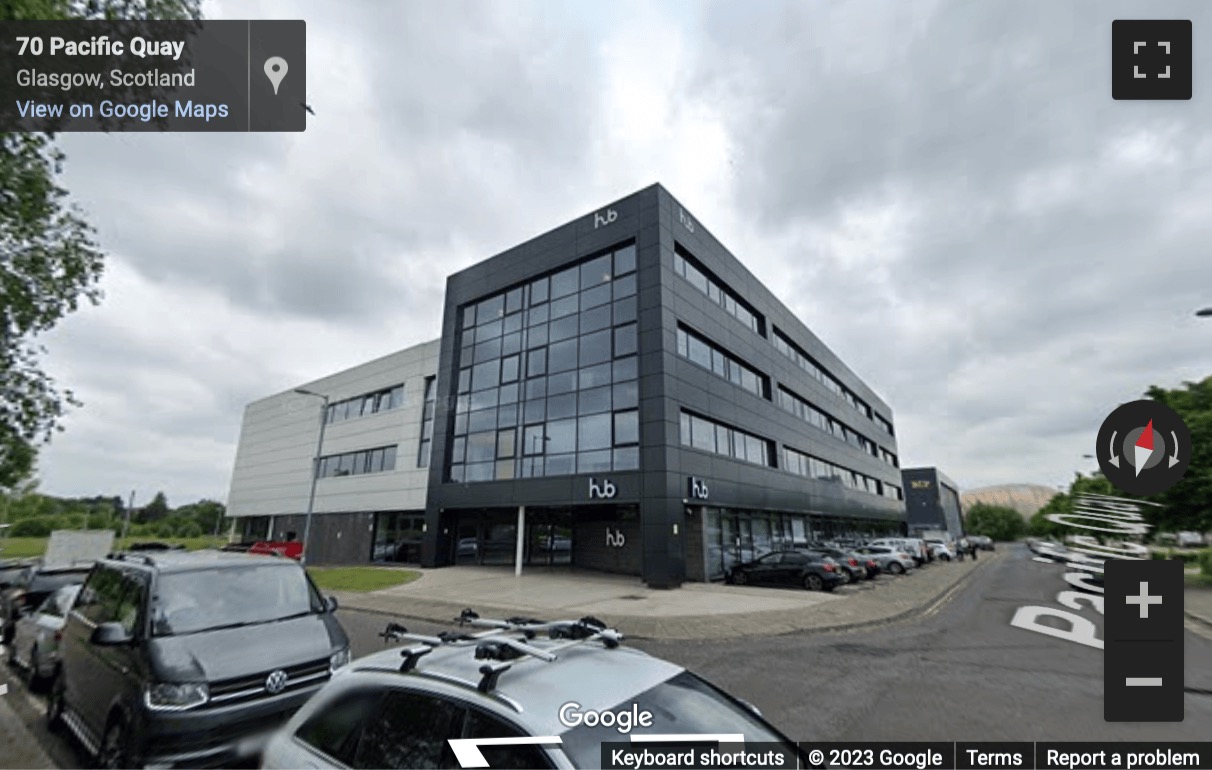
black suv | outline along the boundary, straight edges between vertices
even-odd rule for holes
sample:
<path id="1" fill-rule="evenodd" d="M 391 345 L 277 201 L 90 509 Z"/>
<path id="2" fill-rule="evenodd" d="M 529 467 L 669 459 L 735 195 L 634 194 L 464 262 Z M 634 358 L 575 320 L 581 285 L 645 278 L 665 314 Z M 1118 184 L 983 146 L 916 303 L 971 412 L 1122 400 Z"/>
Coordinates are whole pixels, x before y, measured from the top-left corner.
<path id="1" fill-rule="evenodd" d="M 92 751 L 101 767 L 225 765 L 250 761 L 274 731 L 349 659 L 349 639 L 334 616 L 335 599 L 324 600 L 299 562 L 285 558 L 207 551 L 117 554 L 96 563 L 68 616 L 60 649 L 60 667 L 52 681 L 46 715 L 52 727 L 64 724 Z"/>

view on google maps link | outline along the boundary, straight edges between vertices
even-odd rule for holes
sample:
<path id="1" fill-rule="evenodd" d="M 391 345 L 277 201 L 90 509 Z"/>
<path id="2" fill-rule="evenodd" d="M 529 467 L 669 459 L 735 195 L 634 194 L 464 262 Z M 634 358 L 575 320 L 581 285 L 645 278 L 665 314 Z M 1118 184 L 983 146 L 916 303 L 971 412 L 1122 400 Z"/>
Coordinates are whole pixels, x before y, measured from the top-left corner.
<path id="1" fill-rule="evenodd" d="M 1188 0 L 888 0 L 575 3 L 569 0 L 350 2 L 247 0 L 5 0 L 0 18 L 0 768 L 801 768 L 1126 770 L 1212 767 L 1212 44 L 1212 4 Z"/>

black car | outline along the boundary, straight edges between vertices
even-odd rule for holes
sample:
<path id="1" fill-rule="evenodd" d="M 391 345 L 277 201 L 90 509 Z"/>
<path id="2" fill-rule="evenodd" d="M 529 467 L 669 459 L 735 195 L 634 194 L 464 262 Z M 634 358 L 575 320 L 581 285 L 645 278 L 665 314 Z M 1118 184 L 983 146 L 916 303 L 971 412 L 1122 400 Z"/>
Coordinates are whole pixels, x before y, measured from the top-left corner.
<path id="1" fill-rule="evenodd" d="M 25 568 L 12 584 L 0 592 L 0 641 L 6 644 L 10 642 L 17 621 L 25 610 L 36 608 L 50 595 L 59 589 L 69 585 L 82 583 L 92 566 L 67 566 L 61 567 L 34 565 Z"/>
<path id="2" fill-rule="evenodd" d="M 774 585 L 801 586 L 810 590 L 831 591 L 837 586 L 847 582 L 847 577 L 842 573 L 834 560 L 820 553 L 806 550 L 786 550 L 769 553 L 753 561 L 735 565 L 729 570 L 726 577 L 728 582 L 735 585 Z"/>
<path id="3" fill-rule="evenodd" d="M 215 551 L 121 553 L 99 561 L 78 595 L 62 631 L 59 669 L 53 675 L 47 706 L 48 724 L 68 727 L 104 767 L 180 766 L 226 766 L 251 761 L 271 735 L 350 658 L 348 637 L 334 616 L 336 600 L 323 598 L 301 565 L 293 559 Z"/>

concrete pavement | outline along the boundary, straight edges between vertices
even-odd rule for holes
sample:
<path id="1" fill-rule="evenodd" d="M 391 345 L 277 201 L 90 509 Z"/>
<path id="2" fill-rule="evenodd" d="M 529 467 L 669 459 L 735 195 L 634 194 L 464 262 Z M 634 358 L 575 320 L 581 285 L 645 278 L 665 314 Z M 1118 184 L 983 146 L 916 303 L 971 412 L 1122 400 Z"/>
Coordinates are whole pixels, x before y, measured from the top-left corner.
<path id="1" fill-rule="evenodd" d="M 548 620 L 596 616 L 631 637 L 645 639 L 716 639 L 806 631 L 836 630 L 884 623 L 911 615 L 943 600 L 975 571 L 1004 557 L 1003 549 L 964 562 L 934 563 L 903 576 L 886 575 L 828 593 L 696 583 L 688 583 L 675 590 L 649 590 L 639 578 L 588 572 L 536 569 L 515 577 L 511 568 L 462 566 L 422 571 L 422 577 L 408 584 L 368 593 L 336 592 L 341 607 L 447 624 L 468 606 L 486 617 L 532 616 Z"/>
<path id="2" fill-rule="evenodd" d="M 46 754 L 9 703 L 9 699 L 23 696 L 23 693 L 17 691 L 4 684 L 0 684 L 0 752 L 2 766 L 9 768 L 41 769 L 58 767 Z"/>

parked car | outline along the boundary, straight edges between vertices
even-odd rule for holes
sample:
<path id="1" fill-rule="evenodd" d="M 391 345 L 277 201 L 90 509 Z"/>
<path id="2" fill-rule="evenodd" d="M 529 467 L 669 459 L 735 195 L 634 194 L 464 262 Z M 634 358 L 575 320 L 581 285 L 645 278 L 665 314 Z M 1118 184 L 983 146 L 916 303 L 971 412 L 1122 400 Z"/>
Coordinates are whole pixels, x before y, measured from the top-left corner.
<path id="1" fill-rule="evenodd" d="M 50 566 L 36 565 L 26 569 L 15 583 L 0 593 L 0 639 L 5 645 L 11 641 L 15 626 L 23 611 L 37 607 L 49 596 L 62 587 L 83 582 L 92 566 Z"/>
<path id="2" fill-rule="evenodd" d="M 916 566 L 911 556 L 903 550 L 885 546 L 872 545 L 857 548 L 855 552 L 872 560 L 878 565 L 881 570 L 893 574 L 903 574 Z"/>
<path id="3" fill-rule="evenodd" d="M 1204 536 L 1200 532 L 1190 531 L 1182 531 L 1177 533 L 1177 543 L 1179 547 L 1202 547 L 1205 542 Z"/>
<path id="4" fill-rule="evenodd" d="M 356 660 L 342 675 L 333 679 L 275 735 L 262 757 L 262 768 L 396 768 L 477 766 L 499 768 L 602 768 L 602 744 L 667 734 L 740 734 L 747 745 L 765 743 L 784 745 L 798 765 L 807 763 L 793 743 L 754 708 L 674 663 L 621 644 L 622 635 L 592 618 L 554 623 L 513 624 L 476 618 L 472 622 L 490 629 L 475 635 L 450 634 L 440 638 L 414 635 L 391 623 L 384 636 L 409 643 Z M 475 757 L 456 757 L 450 739 L 515 739 L 535 736 L 558 736 L 559 743 L 492 745 L 486 740 L 475 746 Z"/>
<path id="5" fill-rule="evenodd" d="M 851 551 L 825 545 L 811 544 L 809 548 L 833 558 L 848 575 L 849 582 L 853 583 L 861 580 L 868 579 L 873 576 L 872 569 L 868 567 L 866 559 Z M 873 563 L 872 568 L 877 569 Z"/>
<path id="6" fill-rule="evenodd" d="M 968 539 L 982 550 L 989 551 L 995 551 L 995 546 L 994 541 L 989 536 L 972 536 Z"/>
<path id="7" fill-rule="evenodd" d="M 869 545 L 889 547 L 898 549 L 909 554 L 916 566 L 921 567 L 929 558 L 923 541 L 913 538 L 882 538 L 870 541 Z"/>
<path id="8" fill-rule="evenodd" d="M 299 562 L 289 558 L 215 551 L 120 553 L 99 562 L 80 591 L 63 627 L 59 666 L 50 685 L 46 717 L 51 727 L 67 726 L 103 767 L 231 765 L 255 756 L 275 730 L 349 660 L 349 641 L 334 615 L 337 602 L 322 597 Z"/>
<path id="9" fill-rule="evenodd" d="M 796 585 L 812 590 L 831 591 L 848 580 L 834 559 L 820 553 L 806 550 L 783 550 L 770 553 L 749 562 L 735 565 L 728 570 L 726 577 L 727 582 L 737 585 L 755 584 L 760 585 Z"/>
<path id="10" fill-rule="evenodd" d="M 27 560 L 19 559 L 8 559 L 0 561 L 0 591 L 10 588 L 22 579 L 27 570 L 36 563 Z"/>
<path id="11" fill-rule="evenodd" d="M 81 587 L 80 582 L 59 589 L 49 596 L 36 609 L 25 611 L 15 624 L 13 637 L 9 645 L 9 664 L 24 670 L 28 689 L 36 691 L 53 675 L 58 665 L 58 651 L 62 630 L 67 614 Z"/>
<path id="12" fill-rule="evenodd" d="M 949 562 L 956 558 L 957 555 L 954 544 L 939 540 L 926 540 L 926 546 L 931 549 L 932 556 L 937 559 Z"/>

